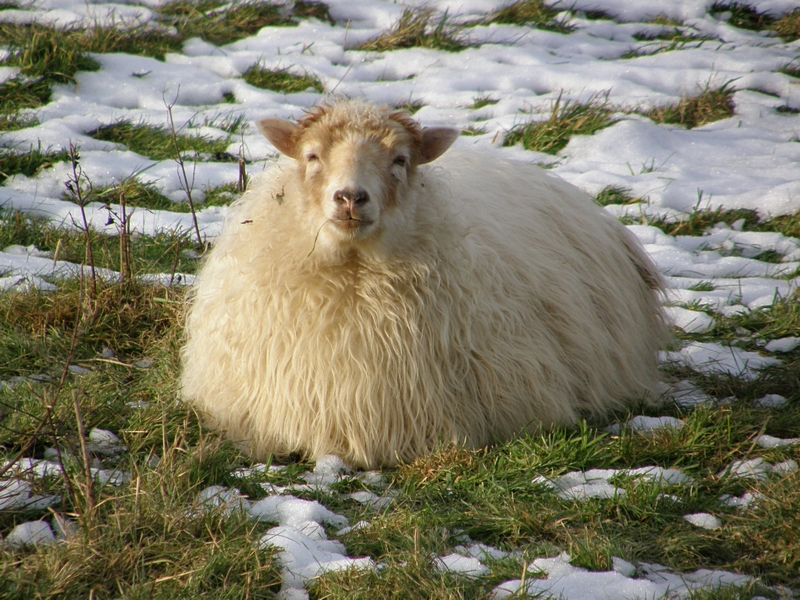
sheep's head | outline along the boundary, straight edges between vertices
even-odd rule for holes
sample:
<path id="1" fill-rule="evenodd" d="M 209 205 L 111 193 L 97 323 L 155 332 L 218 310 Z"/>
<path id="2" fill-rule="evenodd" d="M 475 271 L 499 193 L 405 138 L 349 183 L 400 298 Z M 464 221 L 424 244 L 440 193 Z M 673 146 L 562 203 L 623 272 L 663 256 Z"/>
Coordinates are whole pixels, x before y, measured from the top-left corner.
<path id="1" fill-rule="evenodd" d="M 260 130 L 280 152 L 296 161 L 296 182 L 302 189 L 302 212 L 310 219 L 309 226 L 322 243 L 337 248 L 348 247 L 378 239 L 389 229 L 403 226 L 414 207 L 408 205 L 407 191 L 419 165 L 433 161 L 446 151 L 459 135 L 457 130 L 446 128 L 422 128 L 405 113 L 357 101 L 343 101 L 314 108 L 296 123 L 277 119 L 264 119 L 258 123 Z"/>

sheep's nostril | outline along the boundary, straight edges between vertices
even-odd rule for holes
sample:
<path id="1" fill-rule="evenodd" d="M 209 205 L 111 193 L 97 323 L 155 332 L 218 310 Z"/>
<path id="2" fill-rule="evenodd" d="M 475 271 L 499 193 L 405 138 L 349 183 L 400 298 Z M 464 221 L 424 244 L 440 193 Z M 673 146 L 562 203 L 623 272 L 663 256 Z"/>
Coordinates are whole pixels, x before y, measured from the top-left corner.
<path id="1" fill-rule="evenodd" d="M 334 194 L 334 201 L 339 204 L 362 205 L 369 201 L 369 194 L 363 189 L 352 190 L 350 189 L 343 189 L 341 190 L 337 190 Z"/>
<path id="2" fill-rule="evenodd" d="M 355 192 L 353 200 L 355 204 L 364 204 L 369 201 L 369 196 L 365 190 L 362 189 Z"/>

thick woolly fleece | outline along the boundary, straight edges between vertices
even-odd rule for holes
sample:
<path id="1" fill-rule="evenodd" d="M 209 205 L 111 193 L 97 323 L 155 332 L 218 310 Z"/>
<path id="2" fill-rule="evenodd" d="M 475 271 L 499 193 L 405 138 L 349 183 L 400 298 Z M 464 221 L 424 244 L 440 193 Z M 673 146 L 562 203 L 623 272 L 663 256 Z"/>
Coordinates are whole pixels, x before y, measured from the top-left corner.
<path id="1" fill-rule="evenodd" d="M 300 160 L 285 158 L 266 172 L 233 209 L 225 229 L 200 272 L 188 315 L 182 387 L 184 397 L 206 415 L 210 423 L 263 459 L 298 452 L 312 458 L 335 453 L 353 466 L 373 467 L 411 460 L 446 440 L 476 448 L 548 425 L 573 423 L 580 415 L 604 412 L 650 395 L 657 380 L 657 354 L 667 332 L 657 295 L 661 279 L 637 241 L 584 193 L 533 165 L 503 161 L 484 154 L 451 150 L 430 165 L 410 165 L 408 179 L 385 211 L 387 225 L 379 243 L 354 243 L 344 250 L 317 243 L 320 231 L 308 227 L 308 199 Z M 344 102 L 323 110 L 357 119 L 361 110 L 391 120 L 390 113 L 369 105 Z M 327 126 L 318 114 L 307 129 Z"/>

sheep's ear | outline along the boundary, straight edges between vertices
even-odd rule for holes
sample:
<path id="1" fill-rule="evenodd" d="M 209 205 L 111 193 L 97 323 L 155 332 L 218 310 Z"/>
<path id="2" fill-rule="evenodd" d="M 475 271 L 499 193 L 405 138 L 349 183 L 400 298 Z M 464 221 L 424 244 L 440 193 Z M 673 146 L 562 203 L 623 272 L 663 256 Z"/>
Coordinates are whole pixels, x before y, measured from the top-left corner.
<path id="1" fill-rule="evenodd" d="M 436 159 L 446 152 L 459 136 L 461 132 L 456 129 L 441 127 L 434 127 L 432 128 L 424 128 L 422 131 L 422 139 L 420 149 L 420 157 L 419 164 L 423 164 L 428 163 Z"/>
<path id="2" fill-rule="evenodd" d="M 285 120 L 272 118 L 268 118 L 258 121 L 257 125 L 260 131 L 272 144 L 281 153 L 292 158 L 297 158 L 297 144 L 300 134 L 301 128 L 294 123 Z"/>

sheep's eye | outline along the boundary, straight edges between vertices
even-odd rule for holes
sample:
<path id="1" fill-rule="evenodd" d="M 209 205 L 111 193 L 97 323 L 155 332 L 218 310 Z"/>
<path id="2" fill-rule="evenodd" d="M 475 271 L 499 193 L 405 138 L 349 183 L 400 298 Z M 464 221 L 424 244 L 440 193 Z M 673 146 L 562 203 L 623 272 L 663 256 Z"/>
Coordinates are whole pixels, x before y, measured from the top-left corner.
<path id="1" fill-rule="evenodd" d="M 306 155 L 306 160 L 309 162 L 313 162 L 319 160 L 318 156 L 317 155 L 313 153 L 310 153 Z"/>
<path id="2" fill-rule="evenodd" d="M 394 159 L 393 164 L 401 167 L 405 167 L 407 162 L 407 160 L 405 156 L 399 156 Z"/>

